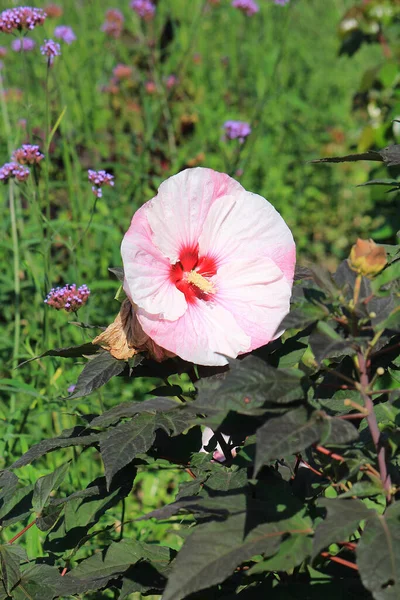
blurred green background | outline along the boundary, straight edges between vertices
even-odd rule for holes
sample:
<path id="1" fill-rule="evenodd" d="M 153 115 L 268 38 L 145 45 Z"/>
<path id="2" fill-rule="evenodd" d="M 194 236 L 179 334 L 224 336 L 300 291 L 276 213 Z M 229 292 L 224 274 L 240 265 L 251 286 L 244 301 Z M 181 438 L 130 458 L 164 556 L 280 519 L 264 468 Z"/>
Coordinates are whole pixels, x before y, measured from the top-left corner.
<path id="1" fill-rule="evenodd" d="M 140 400 L 160 382 L 136 380 L 128 386 L 115 379 L 103 390 L 77 402 L 65 400 L 81 369 L 80 361 L 46 358 L 12 368 L 50 348 L 74 345 L 93 338 L 100 330 L 77 328 L 75 316 L 46 307 L 43 300 L 50 287 L 66 283 L 87 284 L 92 293 L 88 303 L 79 313 L 79 321 L 96 327 L 108 325 L 120 309 L 114 298 L 119 285 L 107 268 L 121 266 L 119 245 L 135 210 L 154 195 L 161 181 L 185 167 L 206 166 L 232 174 L 249 190 L 265 196 L 280 211 L 294 232 L 300 265 L 314 260 L 333 270 L 359 235 L 390 243 L 398 226 L 397 199 L 379 188 L 355 187 L 372 177 L 386 176 L 379 164 L 311 165 L 311 159 L 382 147 L 397 140 L 391 120 L 400 116 L 398 49 L 395 43 L 399 2 L 392 0 L 364 3 L 363 13 L 355 12 L 352 0 L 293 0 L 284 8 L 269 0 L 259 0 L 260 12 L 250 18 L 231 6 L 230 0 L 158 0 L 155 20 L 143 23 L 124 0 L 114 3 L 125 17 L 122 34 L 114 39 L 101 30 L 109 0 L 67 0 L 57 3 L 64 13 L 28 34 L 37 44 L 31 52 L 12 52 L 12 36 L 0 33 L 0 46 L 8 50 L 1 59 L 0 161 L 9 162 L 11 152 L 23 143 L 38 144 L 44 151 L 46 123 L 56 128 L 36 187 L 31 183 L 15 186 L 13 199 L 6 184 L 0 188 L 3 209 L 0 238 L 2 257 L 0 296 L 2 311 L 0 402 L 0 468 L 8 465 L 31 445 L 78 423 L 81 414 L 96 413 L 124 400 Z M 188 474 L 167 468 L 147 469 L 136 479 L 133 493 L 121 508 L 103 518 L 102 525 L 118 524 L 122 518 L 132 518 L 168 501 Z M 103 473 L 101 461 L 91 449 L 80 456 L 68 449 L 20 470 L 19 475 L 32 482 L 68 459 L 76 459 L 63 491 L 70 494 Z M 55 26 L 70 25 L 78 39 L 69 45 L 61 41 L 61 53 L 49 70 L 39 48 L 45 38 L 52 38 Z M 139 539 L 160 539 L 178 547 L 180 542 L 167 523 L 165 527 L 147 522 L 130 526 Z M 87 176 L 87 169 L 105 169 L 115 176 L 115 188 L 105 188 L 103 198 L 95 202 Z M 229 119 L 250 122 L 253 131 L 244 144 L 224 138 L 223 123 Z M 41 534 L 34 527 L 26 538 L 28 553 L 41 553 Z M 119 63 L 131 68 L 128 78 L 118 79 L 112 72 Z M 364 13 L 377 5 L 387 11 L 376 16 Z M 355 30 L 366 37 L 354 52 Z M 10 203 L 16 208 L 14 223 Z M 1 10 L 11 6 L 2 0 Z"/>

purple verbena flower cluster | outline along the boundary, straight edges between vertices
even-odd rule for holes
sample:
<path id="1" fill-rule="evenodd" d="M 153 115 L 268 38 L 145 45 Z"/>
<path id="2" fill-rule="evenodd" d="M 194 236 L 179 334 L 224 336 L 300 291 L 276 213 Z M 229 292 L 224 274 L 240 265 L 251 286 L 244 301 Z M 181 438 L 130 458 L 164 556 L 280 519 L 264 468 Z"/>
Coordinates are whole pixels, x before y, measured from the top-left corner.
<path id="1" fill-rule="evenodd" d="M 31 30 L 38 25 L 43 25 L 47 15 L 42 9 L 24 6 L 4 10 L 0 15 L 0 31 L 7 33 L 13 33 L 16 31 L 27 30 Z"/>
<path id="2" fill-rule="evenodd" d="M 54 41 L 54 40 L 48 39 L 50 40 L 45 40 L 43 45 L 40 48 L 41 54 L 50 58 L 50 62 L 51 64 L 54 59 L 54 57 L 62 55 L 61 54 L 61 49 L 60 44 Z"/>
<path id="3" fill-rule="evenodd" d="M 18 181 L 23 182 L 29 177 L 30 173 L 29 168 L 22 166 L 15 162 L 11 162 L 9 163 L 5 163 L 0 169 L 0 181 L 5 183 L 14 178 Z"/>
<path id="4" fill-rule="evenodd" d="M 178 84 L 178 79 L 174 74 L 170 74 L 172 75 L 167 76 L 165 80 L 165 85 L 168 90 L 170 90 Z"/>
<path id="5" fill-rule="evenodd" d="M 63 287 L 52 288 L 44 301 L 47 305 L 59 310 L 65 309 L 68 312 L 75 312 L 86 303 L 91 292 L 85 284 L 77 288 L 76 284 L 67 284 Z"/>
<path id="6" fill-rule="evenodd" d="M 26 52 L 28 51 L 32 51 L 36 45 L 36 42 L 32 39 L 28 37 L 24 37 L 21 44 L 21 39 L 18 38 L 12 41 L 11 46 L 12 50 L 16 52 L 20 52 L 22 46 L 22 50 Z"/>
<path id="7" fill-rule="evenodd" d="M 128 65 L 124 65 L 126 64 L 119 63 L 113 70 L 113 74 L 114 76 L 117 80 L 130 79 L 132 75 L 133 69 Z"/>
<path id="8" fill-rule="evenodd" d="M 243 143 L 245 138 L 251 133 L 251 129 L 250 124 L 246 122 L 230 120 L 224 123 L 225 134 L 226 138 L 231 140 L 238 139 L 240 143 Z"/>
<path id="9" fill-rule="evenodd" d="M 257 3 L 253 0 L 233 0 L 232 5 L 233 7 L 237 8 L 242 11 L 242 12 L 248 16 L 251 16 L 258 12 L 259 12 L 259 7 Z"/>
<path id="10" fill-rule="evenodd" d="M 144 20 L 151 20 L 154 16 L 156 8 L 154 4 L 149 0 L 132 0 L 130 6 L 138 15 L 140 17 Z"/>
<path id="11" fill-rule="evenodd" d="M 108 173 L 104 170 L 96 171 L 88 169 L 88 178 L 90 182 L 94 184 L 92 187 L 93 192 L 97 198 L 102 198 L 102 186 L 114 186 L 114 176 Z"/>
<path id="12" fill-rule="evenodd" d="M 47 17 L 52 18 L 58 18 L 62 16 L 63 14 L 63 8 L 59 5 L 54 3 L 50 3 L 45 6 L 45 11 L 47 15 Z"/>
<path id="13" fill-rule="evenodd" d="M 76 40 L 76 36 L 71 27 L 64 25 L 60 25 L 62 26 L 57 26 L 54 31 L 54 36 L 59 39 L 60 39 L 66 43 L 69 44 Z"/>
<path id="14" fill-rule="evenodd" d="M 121 11 L 117 9 L 110 9 L 106 11 L 105 17 L 105 21 L 100 29 L 108 35 L 116 39 L 120 37 L 123 29 L 124 17 Z"/>
<path id="15" fill-rule="evenodd" d="M 40 151 L 39 146 L 27 144 L 23 144 L 22 146 L 13 152 L 12 156 L 12 160 L 21 165 L 30 164 L 38 164 L 44 159 L 44 155 Z"/>

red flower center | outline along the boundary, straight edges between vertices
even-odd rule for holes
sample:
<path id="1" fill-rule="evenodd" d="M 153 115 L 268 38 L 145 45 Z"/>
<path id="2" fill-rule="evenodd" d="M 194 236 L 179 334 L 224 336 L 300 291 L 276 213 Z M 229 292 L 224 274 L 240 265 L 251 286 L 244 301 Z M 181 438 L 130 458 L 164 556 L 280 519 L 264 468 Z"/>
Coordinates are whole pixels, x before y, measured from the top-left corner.
<path id="1" fill-rule="evenodd" d="M 215 287 L 212 281 L 209 279 L 217 273 L 217 266 L 214 258 L 207 256 L 199 256 L 198 247 L 183 247 L 180 253 L 178 262 L 171 266 L 170 275 L 170 279 L 185 296 L 187 303 L 194 303 L 197 299 L 206 300 L 210 300 L 215 292 Z"/>

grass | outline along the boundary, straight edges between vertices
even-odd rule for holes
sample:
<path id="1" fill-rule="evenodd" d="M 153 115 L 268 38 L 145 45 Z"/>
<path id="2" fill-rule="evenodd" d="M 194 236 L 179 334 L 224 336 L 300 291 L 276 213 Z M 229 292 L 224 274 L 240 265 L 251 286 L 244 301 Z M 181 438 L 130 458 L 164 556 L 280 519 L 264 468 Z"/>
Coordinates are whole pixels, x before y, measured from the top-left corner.
<path id="1" fill-rule="evenodd" d="M 85 3 L 63 2 L 64 15 L 31 33 L 37 44 L 35 52 L 22 54 L 9 51 L 3 60 L 1 100 L 0 158 L 4 163 L 22 142 L 38 143 L 46 155 L 38 182 L 0 187 L 4 206 L 0 237 L 3 269 L 0 278 L 2 316 L 0 402 L 0 468 L 8 465 L 35 443 L 76 424 L 80 414 L 98 413 L 120 401 L 141 400 L 160 382 L 136 380 L 128 387 L 114 380 L 103 391 L 79 401 L 66 401 L 67 388 L 74 383 L 81 368 L 79 361 L 45 358 L 13 368 L 50 348 L 73 345 L 92 338 L 97 330 L 77 328 L 75 316 L 47 309 L 42 300 L 50 287 L 66 283 L 87 284 L 91 290 L 90 302 L 79 313 L 79 321 L 98 327 L 109 324 L 118 311 L 117 282 L 108 272 L 108 267 L 121 265 L 119 246 L 135 209 L 154 195 L 160 182 L 186 166 L 206 166 L 235 175 L 246 188 L 270 199 L 294 231 L 300 263 L 313 259 L 333 267 L 345 255 L 358 235 L 370 235 L 383 224 L 381 216 L 374 213 L 370 190 L 353 188 L 366 179 L 367 167 L 315 167 L 306 162 L 321 155 L 345 153 L 356 142 L 362 124 L 351 112 L 351 98 L 360 74 L 371 62 L 382 60 L 379 47 L 364 47 L 354 58 L 339 57 L 335 25 L 350 1 L 299 0 L 284 8 L 263 0 L 261 13 L 249 19 L 222 0 L 220 6 L 210 7 L 202 0 L 188 0 L 160 1 L 155 22 L 141 23 L 124 2 L 125 30 L 120 40 L 108 39 L 100 29 L 109 1 L 95 0 Z M 118 523 L 169 501 L 187 474 L 167 469 L 160 471 L 144 470 L 138 477 L 132 494 L 123 507 L 105 516 L 101 527 L 117 526 L 103 535 L 118 535 Z M 29 483 L 69 459 L 76 463 L 62 489 L 66 494 L 81 488 L 104 471 L 96 454 L 57 453 L 20 470 L 19 475 Z M 37 48 L 44 38 L 51 37 L 55 24 L 70 24 L 78 40 L 63 49 L 50 70 Z M 168 524 L 156 527 L 147 522 L 127 525 L 140 539 L 165 539 L 179 547 L 179 539 Z M 244 145 L 222 139 L 222 125 L 228 118 L 249 121 L 254 131 Z M 105 169 L 115 175 L 115 188 L 106 188 L 102 199 L 96 202 L 86 175 L 89 168 Z M 123 82 L 117 95 L 105 91 L 117 63 L 125 63 L 133 67 L 132 80 Z M 25 538 L 29 555 L 40 555 L 43 535 L 34 527 Z M 179 82 L 171 91 L 165 87 L 165 77 L 175 73 Z M 9 47 L 12 37 L 0 33 L 0 44 Z M 155 81 L 157 92 L 146 92 L 146 81 Z"/>

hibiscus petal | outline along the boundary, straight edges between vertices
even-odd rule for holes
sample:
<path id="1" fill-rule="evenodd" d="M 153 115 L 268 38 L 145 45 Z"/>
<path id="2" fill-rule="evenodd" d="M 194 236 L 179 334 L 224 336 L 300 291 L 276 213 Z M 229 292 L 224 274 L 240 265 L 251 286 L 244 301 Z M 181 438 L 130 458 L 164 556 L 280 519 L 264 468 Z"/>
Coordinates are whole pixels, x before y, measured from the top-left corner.
<path id="1" fill-rule="evenodd" d="M 266 344 L 277 337 L 275 333 L 284 316 L 289 312 L 291 288 L 280 268 L 268 257 L 253 257 L 248 258 L 228 263 L 219 268 L 218 274 L 214 279 L 218 290 L 215 300 L 233 315 L 237 323 L 251 339 L 251 350 Z"/>
<path id="2" fill-rule="evenodd" d="M 295 262 L 295 248 L 292 234 L 282 217 L 268 201 L 258 195 L 243 190 L 238 193 L 219 198 L 210 208 L 199 238 L 199 254 L 211 256 L 217 261 L 218 266 L 241 259 L 245 256 L 266 256 L 272 258 L 284 273 L 287 281 L 292 282 Z"/>
<path id="3" fill-rule="evenodd" d="M 180 251 L 184 248 L 197 248 L 198 240 L 211 205 L 220 197 L 232 193 L 240 193 L 244 190 L 240 184 L 225 174 L 201 167 L 185 170 L 168 179 L 160 185 L 157 196 L 146 205 L 146 213 L 153 235 L 153 241 L 163 255 L 169 258 L 172 264 L 179 260 Z"/>
<path id="4" fill-rule="evenodd" d="M 226 357 L 235 358 L 239 353 L 243 353 L 249 350 L 251 340 L 238 325 L 231 313 L 222 306 L 213 302 L 207 302 L 200 300 L 193 304 L 189 304 L 186 312 L 181 318 L 173 322 L 158 319 L 140 310 L 136 313 L 144 331 L 160 346 L 176 354 L 185 360 L 196 364 L 212 366 L 228 364 Z"/>
<path id="5" fill-rule="evenodd" d="M 171 265 L 169 261 L 153 243 L 151 230 L 146 217 L 145 207 L 143 207 L 134 214 L 130 227 L 123 240 L 121 247 L 125 278 L 124 283 L 124 290 L 133 302 L 148 312 L 166 319 L 175 320 L 182 316 L 186 310 L 187 306 L 184 294 L 178 290 L 170 278 Z"/>

